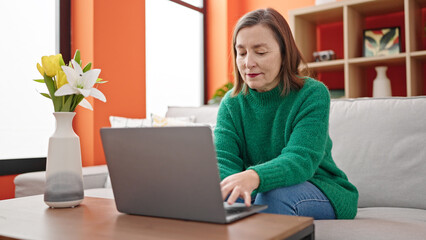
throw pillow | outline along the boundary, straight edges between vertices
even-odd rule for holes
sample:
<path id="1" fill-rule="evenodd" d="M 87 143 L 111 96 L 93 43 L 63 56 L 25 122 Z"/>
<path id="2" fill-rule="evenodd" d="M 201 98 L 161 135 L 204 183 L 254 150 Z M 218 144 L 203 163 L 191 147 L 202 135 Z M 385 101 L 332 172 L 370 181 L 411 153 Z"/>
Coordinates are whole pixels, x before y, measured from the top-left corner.
<path id="1" fill-rule="evenodd" d="M 157 127 L 174 126 L 191 126 L 194 124 L 195 120 L 195 116 L 185 117 L 163 117 L 155 114 L 151 114 L 151 118 L 152 122 L 151 123 L 153 127 Z"/>
<path id="2" fill-rule="evenodd" d="M 151 121 L 150 119 L 146 119 L 128 118 L 115 116 L 111 116 L 109 117 L 110 123 L 112 128 L 117 128 L 136 127 L 147 127 L 151 126 Z"/>

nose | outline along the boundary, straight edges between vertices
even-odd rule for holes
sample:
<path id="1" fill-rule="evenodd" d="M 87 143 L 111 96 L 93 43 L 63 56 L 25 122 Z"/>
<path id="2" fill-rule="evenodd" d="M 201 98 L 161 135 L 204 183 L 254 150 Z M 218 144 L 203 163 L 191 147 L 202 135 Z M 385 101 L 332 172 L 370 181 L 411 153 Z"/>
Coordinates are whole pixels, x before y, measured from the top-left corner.
<path id="1" fill-rule="evenodd" d="M 251 69 L 256 66 L 256 64 L 255 59 L 254 59 L 252 54 L 247 54 L 246 57 L 245 62 L 246 68 Z"/>

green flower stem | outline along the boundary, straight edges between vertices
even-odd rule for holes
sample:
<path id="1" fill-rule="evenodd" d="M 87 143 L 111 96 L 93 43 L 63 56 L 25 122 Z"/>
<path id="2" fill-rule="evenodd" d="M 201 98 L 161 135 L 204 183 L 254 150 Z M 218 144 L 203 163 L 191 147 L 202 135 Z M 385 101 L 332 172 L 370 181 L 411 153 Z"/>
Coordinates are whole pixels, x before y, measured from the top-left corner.
<path id="1" fill-rule="evenodd" d="M 71 111 L 75 111 L 75 109 L 78 105 L 84 98 L 84 96 L 80 94 L 78 95 L 73 95 L 74 97 L 73 104 L 71 106 Z"/>
<path id="2" fill-rule="evenodd" d="M 64 112 L 71 112 L 71 109 L 70 109 L 73 103 L 73 96 L 75 95 L 69 95 L 67 96 L 63 96 L 64 101 L 65 101 L 64 103 L 61 111 Z M 65 100 L 66 98 L 66 102 Z"/>
<path id="3" fill-rule="evenodd" d="M 55 96 L 54 94 L 56 90 L 55 84 L 52 78 L 47 76 L 45 73 L 44 77 L 44 81 L 47 87 L 54 106 L 54 110 L 55 112 L 59 112 L 61 109 L 61 99 Z"/>
<path id="4" fill-rule="evenodd" d="M 65 96 L 62 96 L 60 97 L 62 102 L 62 106 L 64 106 L 65 104 Z M 65 112 L 63 109 L 61 110 L 64 112 Z M 64 107 L 62 107 L 62 108 L 63 108 Z"/>

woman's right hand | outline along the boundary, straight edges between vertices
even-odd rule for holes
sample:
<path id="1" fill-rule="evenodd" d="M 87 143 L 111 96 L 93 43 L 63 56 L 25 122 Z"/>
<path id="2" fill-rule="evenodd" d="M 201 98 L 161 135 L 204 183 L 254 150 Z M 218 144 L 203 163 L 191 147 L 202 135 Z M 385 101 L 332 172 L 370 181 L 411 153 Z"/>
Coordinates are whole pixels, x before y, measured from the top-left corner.
<path id="1" fill-rule="evenodd" d="M 260 179 L 258 175 L 255 171 L 250 169 L 242 172 L 231 175 L 222 180 L 222 182 L 220 183 L 223 201 L 228 197 L 227 202 L 231 206 L 239 197 L 243 199 L 245 204 L 247 207 L 251 206 L 251 193 L 256 189 L 257 189 L 260 183 Z"/>

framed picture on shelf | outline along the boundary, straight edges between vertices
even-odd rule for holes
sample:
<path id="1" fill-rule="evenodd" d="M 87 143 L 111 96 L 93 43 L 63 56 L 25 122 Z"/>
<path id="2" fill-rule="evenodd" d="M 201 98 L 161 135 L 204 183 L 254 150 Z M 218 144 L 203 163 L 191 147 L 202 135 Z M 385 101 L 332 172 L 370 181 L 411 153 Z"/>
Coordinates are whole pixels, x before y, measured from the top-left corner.
<path id="1" fill-rule="evenodd" d="M 401 40 L 400 27 L 388 27 L 390 28 L 370 29 L 364 30 L 363 39 L 363 57 L 380 56 L 387 56 L 394 55 L 400 53 L 401 49 L 400 44 Z"/>

